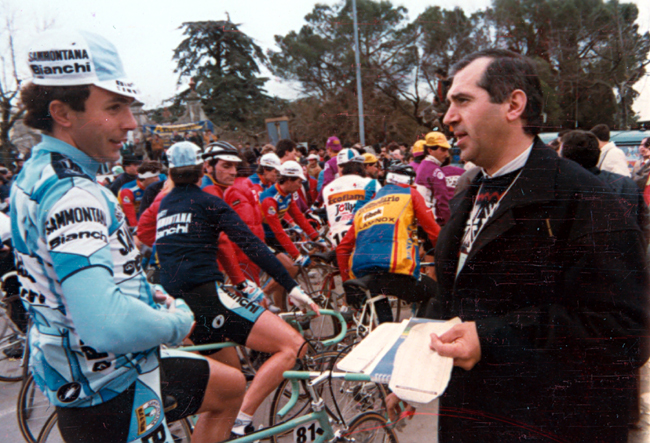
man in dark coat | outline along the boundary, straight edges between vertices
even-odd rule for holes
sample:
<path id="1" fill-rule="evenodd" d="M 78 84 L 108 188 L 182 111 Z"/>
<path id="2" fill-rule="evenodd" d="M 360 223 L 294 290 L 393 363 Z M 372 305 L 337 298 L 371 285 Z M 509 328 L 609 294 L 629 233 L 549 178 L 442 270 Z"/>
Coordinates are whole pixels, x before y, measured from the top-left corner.
<path id="1" fill-rule="evenodd" d="M 625 211 L 625 215 L 635 221 L 643 232 L 646 248 L 650 239 L 650 213 L 644 200 L 642 192 L 632 178 L 611 172 L 600 170 L 597 166 L 600 154 L 600 150 L 597 137 L 589 131 L 575 130 L 562 135 L 560 155 L 564 158 L 574 161 L 606 183 L 617 196 Z"/>
<path id="2" fill-rule="evenodd" d="M 468 56 L 454 67 L 452 84 L 447 96 L 450 104 L 444 123 L 453 127 L 462 158 L 484 168 L 468 187 L 451 201 L 452 217 L 440 233 L 435 256 L 444 318 L 459 317 L 464 321 L 441 336 L 432 335 L 431 347 L 441 355 L 454 358 L 454 369 L 449 386 L 440 401 L 439 442 L 627 442 L 628 426 L 634 421 L 638 387 L 638 369 L 647 359 L 646 345 L 649 325 L 648 288 L 642 236 L 638 227 L 623 215 L 623 207 L 595 176 L 574 163 L 560 158 L 536 137 L 541 120 L 542 90 L 533 62 L 519 55 L 504 50 L 488 50 Z"/>

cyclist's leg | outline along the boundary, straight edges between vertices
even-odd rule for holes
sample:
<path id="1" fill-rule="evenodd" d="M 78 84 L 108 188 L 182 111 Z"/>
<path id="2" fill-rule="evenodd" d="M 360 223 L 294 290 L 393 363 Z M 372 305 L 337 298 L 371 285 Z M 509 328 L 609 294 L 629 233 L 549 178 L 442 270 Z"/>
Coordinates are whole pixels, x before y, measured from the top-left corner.
<path id="1" fill-rule="evenodd" d="M 259 369 L 244 398 L 241 410 L 246 414 L 252 416 L 267 396 L 271 394 L 283 380 L 283 372 L 292 369 L 295 365 L 297 358 L 304 356 L 307 348 L 301 335 L 287 323 L 272 313 L 265 311 L 255 323 L 246 341 L 246 346 L 251 349 L 268 353 L 272 355 Z"/>
<path id="2" fill-rule="evenodd" d="M 207 358 L 172 349 L 162 351 L 161 366 L 161 390 L 163 397 L 170 396 L 174 399 L 177 405 L 174 409 L 166 413 L 167 422 L 172 422 L 191 415 L 200 414 L 192 438 L 193 442 L 211 442 L 224 440 L 229 437 L 232 423 L 242 401 L 246 386 L 244 376 L 236 369 Z"/>
<path id="3" fill-rule="evenodd" d="M 192 435 L 192 443 L 207 443 L 223 441 L 229 438 L 231 430 L 240 407 L 246 387 L 245 377 L 239 370 L 210 359 L 208 359 L 210 367 L 210 377 L 201 406 L 197 412 L 200 414 Z"/>

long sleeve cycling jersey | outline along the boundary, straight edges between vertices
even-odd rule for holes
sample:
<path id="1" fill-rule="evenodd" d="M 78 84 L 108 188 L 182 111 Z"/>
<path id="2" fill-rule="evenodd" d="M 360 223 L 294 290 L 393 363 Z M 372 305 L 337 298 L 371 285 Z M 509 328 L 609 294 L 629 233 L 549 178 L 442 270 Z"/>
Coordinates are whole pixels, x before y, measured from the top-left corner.
<path id="1" fill-rule="evenodd" d="M 349 174 L 338 178 L 323 188 L 323 198 L 327 213 L 327 220 L 330 228 L 327 234 L 329 239 L 334 245 L 338 245 L 343 238 L 350 227 L 355 214 L 357 210 L 370 201 L 381 188 L 377 180 L 362 177 L 355 174 Z"/>
<path id="2" fill-rule="evenodd" d="M 428 207 L 433 211 L 437 222 L 443 226 L 450 218 L 449 197 L 444 172 L 440 166 L 440 162 L 432 156 L 427 156 L 421 163 L 418 169 L 415 181 L 416 188 L 424 198 Z"/>
<path id="3" fill-rule="evenodd" d="M 419 249 L 417 235 L 417 226 L 418 222 L 435 246 L 440 229 L 427 207 L 423 198 L 415 188 L 404 185 L 388 184 L 378 192 L 375 198 L 356 213 L 353 224 L 337 248 L 337 259 L 342 279 L 361 277 L 370 273 L 385 272 L 408 275 L 418 278 L 420 271 Z"/>
<path id="4" fill-rule="evenodd" d="M 300 211 L 295 203 L 293 194 L 284 195 L 277 184 L 269 188 L 260 195 L 260 199 L 262 207 L 262 212 L 264 219 L 264 225 L 265 237 L 270 238 L 275 237 L 285 250 L 295 259 L 300 255 L 299 251 L 285 232 L 281 224 L 281 220 L 287 212 L 292 218 L 305 232 L 312 240 L 318 239 L 318 234 L 309 223 Z"/>
<path id="5" fill-rule="evenodd" d="M 161 202 L 158 213 L 156 245 L 161 266 L 161 282 L 167 291 L 173 294 L 212 281 L 224 282 L 223 276 L 216 266 L 218 244 L 217 240 L 221 232 L 226 233 L 229 239 L 239 246 L 255 263 L 289 291 L 297 285 L 285 269 L 265 245 L 255 236 L 241 219 L 222 199 L 204 192 L 197 185 L 177 185 Z M 236 258 L 233 254 L 232 260 L 236 262 Z"/>
<path id="6" fill-rule="evenodd" d="M 122 392 L 143 374 L 158 370 L 157 350 L 161 343 L 179 344 L 189 332 L 194 318 L 189 310 L 178 309 L 172 314 L 154 303 L 152 290 L 141 268 L 141 257 L 130 235 L 117 200 L 110 190 L 98 184 L 95 179 L 100 164 L 79 150 L 60 140 L 44 135 L 42 142 L 33 149 L 32 156 L 14 183 L 11 199 L 12 239 L 14 246 L 23 302 L 27 305 L 35 325 L 30 330 L 30 364 L 36 382 L 54 405 L 66 407 L 83 407 L 104 403 Z"/>

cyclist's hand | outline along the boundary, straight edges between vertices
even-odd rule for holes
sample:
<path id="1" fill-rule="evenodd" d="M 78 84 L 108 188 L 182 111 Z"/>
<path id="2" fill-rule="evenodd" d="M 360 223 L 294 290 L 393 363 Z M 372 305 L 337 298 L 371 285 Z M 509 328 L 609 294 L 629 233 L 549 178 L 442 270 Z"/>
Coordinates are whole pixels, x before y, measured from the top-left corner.
<path id="1" fill-rule="evenodd" d="M 390 422 L 394 423 L 395 422 L 401 419 L 408 417 L 409 421 L 412 418 L 415 412 L 415 408 L 407 403 L 402 401 L 393 393 L 390 393 L 386 398 L 386 406 Z"/>
<path id="2" fill-rule="evenodd" d="M 160 284 L 153 285 L 154 292 L 153 296 L 154 302 L 165 305 L 169 309 L 171 304 L 173 304 L 175 299 L 168 294 L 166 292 Z"/>
<path id="3" fill-rule="evenodd" d="M 320 311 L 318 305 L 306 294 L 304 292 L 300 286 L 296 286 L 288 294 L 291 301 L 301 309 L 305 310 L 307 307 L 313 311 L 318 315 L 320 315 Z"/>
<path id="4" fill-rule="evenodd" d="M 236 289 L 244 294 L 248 300 L 255 303 L 260 304 L 264 298 L 265 294 L 253 281 L 247 280 L 236 286 Z"/>
<path id="5" fill-rule="evenodd" d="M 299 255 L 295 260 L 295 265 L 297 266 L 304 267 L 308 266 L 311 260 L 310 256 L 306 255 Z"/>
<path id="6" fill-rule="evenodd" d="M 329 249 L 329 245 L 327 241 L 325 239 L 321 238 L 320 238 L 314 243 L 323 249 L 325 250 Z"/>

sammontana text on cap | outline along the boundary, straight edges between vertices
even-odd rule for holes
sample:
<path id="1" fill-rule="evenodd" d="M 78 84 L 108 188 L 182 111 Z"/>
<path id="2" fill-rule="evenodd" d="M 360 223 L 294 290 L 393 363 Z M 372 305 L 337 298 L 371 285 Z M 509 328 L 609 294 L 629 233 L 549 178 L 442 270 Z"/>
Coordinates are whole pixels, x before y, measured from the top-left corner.
<path id="1" fill-rule="evenodd" d="M 59 30 L 53 30 L 40 34 L 31 44 L 28 55 L 28 64 L 33 76 L 32 82 L 37 85 L 48 86 L 70 86 L 93 85 L 108 91 L 133 98 L 139 101 L 139 91 L 131 80 L 126 77 L 120 57 L 114 45 L 102 36 L 85 31 Z"/>
<path id="2" fill-rule="evenodd" d="M 351 148 L 347 148 L 340 151 L 337 155 L 337 165 L 341 165 L 345 164 L 349 162 L 354 162 L 363 163 L 364 159 L 359 153 L 356 149 Z"/>
<path id="3" fill-rule="evenodd" d="M 187 141 L 183 141 L 173 144 L 166 153 L 170 168 L 174 168 L 188 166 L 202 165 L 203 161 L 200 148 L 194 143 Z"/>
<path id="4" fill-rule="evenodd" d="M 431 132 L 426 135 L 425 140 L 425 147 L 432 147 L 436 146 L 448 149 L 452 148 L 451 147 L 446 138 L 444 134 L 440 132 Z"/>
<path id="5" fill-rule="evenodd" d="M 281 161 L 277 155 L 278 154 L 272 153 L 268 153 L 263 155 L 260 159 L 259 164 L 264 167 L 269 167 L 274 168 L 279 171 L 281 166 Z"/>
<path id="6" fill-rule="evenodd" d="M 279 172 L 281 176 L 290 177 L 300 177 L 303 181 L 307 180 L 303 172 L 301 165 L 294 161 L 287 161 L 281 165 Z"/>

